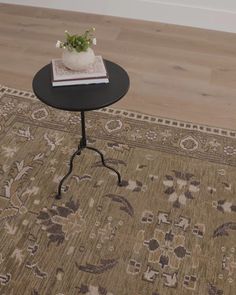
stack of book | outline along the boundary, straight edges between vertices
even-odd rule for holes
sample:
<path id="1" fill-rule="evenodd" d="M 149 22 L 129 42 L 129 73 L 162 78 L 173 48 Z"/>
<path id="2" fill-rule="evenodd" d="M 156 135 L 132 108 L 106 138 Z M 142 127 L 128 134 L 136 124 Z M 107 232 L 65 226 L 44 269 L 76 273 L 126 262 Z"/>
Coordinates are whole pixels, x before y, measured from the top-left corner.
<path id="1" fill-rule="evenodd" d="M 88 67 L 88 69 L 79 71 L 75 71 L 71 70 L 64 66 L 62 60 L 60 59 L 56 59 L 52 60 L 52 86 L 59 86 L 80 85 L 97 84 L 104 83 L 108 83 L 109 81 L 108 74 L 106 69 L 105 64 L 101 56 L 97 56 L 96 55 L 94 64 Z"/>

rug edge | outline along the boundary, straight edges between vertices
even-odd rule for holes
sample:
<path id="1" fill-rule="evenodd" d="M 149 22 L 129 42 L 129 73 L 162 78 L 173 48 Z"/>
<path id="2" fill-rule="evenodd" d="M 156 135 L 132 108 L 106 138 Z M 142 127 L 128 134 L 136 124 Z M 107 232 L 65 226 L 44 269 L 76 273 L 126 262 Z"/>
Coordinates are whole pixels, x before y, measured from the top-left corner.
<path id="1" fill-rule="evenodd" d="M 98 112 L 107 113 L 111 115 L 117 115 L 135 120 L 153 123 L 159 124 L 165 126 L 180 128 L 190 130 L 198 131 L 204 133 L 233 138 L 236 138 L 236 130 L 231 129 L 212 126 L 204 124 L 194 123 L 181 120 L 174 119 L 151 115 L 146 114 L 135 111 L 120 109 L 110 107 L 106 107 L 95 111 Z M 0 84 L 0 97 L 6 93 L 19 96 L 24 98 L 31 99 L 36 99 L 35 95 L 32 91 L 28 91 L 17 89 Z"/>

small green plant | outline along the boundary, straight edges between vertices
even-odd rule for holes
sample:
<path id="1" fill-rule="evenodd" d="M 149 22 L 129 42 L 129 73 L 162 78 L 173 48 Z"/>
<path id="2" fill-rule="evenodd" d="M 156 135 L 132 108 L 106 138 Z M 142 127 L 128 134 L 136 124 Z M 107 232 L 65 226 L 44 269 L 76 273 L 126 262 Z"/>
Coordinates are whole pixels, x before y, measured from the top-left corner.
<path id="1" fill-rule="evenodd" d="M 74 50 L 78 52 L 83 52 L 88 50 L 92 45 L 96 45 L 96 38 L 93 37 L 93 34 L 95 30 L 95 28 L 91 28 L 93 29 L 86 30 L 83 35 L 77 35 L 79 34 L 72 35 L 67 31 L 65 31 L 66 39 L 63 43 L 59 40 L 57 41 L 56 46 L 58 48 L 62 48 L 70 50 L 68 51 L 72 51 Z"/>

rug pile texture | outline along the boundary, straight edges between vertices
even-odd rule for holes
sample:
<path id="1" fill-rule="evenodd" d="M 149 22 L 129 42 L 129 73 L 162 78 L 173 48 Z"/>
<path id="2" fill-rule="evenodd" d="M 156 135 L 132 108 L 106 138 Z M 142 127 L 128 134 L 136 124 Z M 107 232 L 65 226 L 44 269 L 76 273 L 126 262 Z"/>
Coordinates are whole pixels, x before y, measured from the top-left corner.
<path id="1" fill-rule="evenodd" d="M 69 158 L 76 149 L 80 138 L 80 114 L 59 111 L 42 104 L 31 93 L 0 86 L 0 275 L 0 295 L 195 295 L 236 295 L 236 132 L 227 130 L 107 108 L 86 114 L 88 144 L 103 151 L 108 164 L 119 170 L 122 175 L 122 187 L 117 186 L 117 178 L 111 171 L 103 167 L 98 156 L 87 149 L 75 159 L 73 173 L 63 186 L 63 198 L 59 202 L 53 198 L 60 180 L 67 171 Z"/>

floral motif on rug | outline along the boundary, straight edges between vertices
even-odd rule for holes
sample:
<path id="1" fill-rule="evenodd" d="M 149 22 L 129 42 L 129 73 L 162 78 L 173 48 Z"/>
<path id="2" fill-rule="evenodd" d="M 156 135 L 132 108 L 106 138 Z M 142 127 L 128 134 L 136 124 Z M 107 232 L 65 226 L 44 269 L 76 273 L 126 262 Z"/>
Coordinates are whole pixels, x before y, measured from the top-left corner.
<path id="1" fill-rule="evenodd" d="M 80 137 L 80 114 L 52 109 L 38 101 L 32 93 L 0 86 L 0 175 L 0 295 L 30 295 L 190 295 L 235 295 L 236 285 L 236 131 L 229 130 L 140 114 L 128 111 L 106 108 L 99 111 L 86 113 L 88 144 L 104 151 L 106 162 L 120 171 L 122 176 L 122 186 L 117 186 L 116 176 L 102 166 L 99 158 L 88 149 L 75 159 L 73 173 L 63 186 L 63 198 L 59 202 L 53 198 L 58 184 L 68 168 L 68 160 L 77 147 Z"/>

